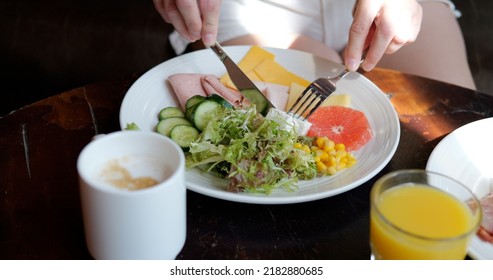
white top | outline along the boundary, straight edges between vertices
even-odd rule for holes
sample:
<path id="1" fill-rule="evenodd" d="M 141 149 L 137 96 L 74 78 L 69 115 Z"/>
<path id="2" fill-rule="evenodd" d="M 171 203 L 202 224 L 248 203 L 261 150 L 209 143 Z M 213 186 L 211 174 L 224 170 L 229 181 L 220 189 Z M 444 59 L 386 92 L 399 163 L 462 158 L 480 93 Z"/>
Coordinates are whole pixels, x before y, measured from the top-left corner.
<path id="1" fill-rule="evenodd" d="M 218 42 L 222 42 L 248 34 L 265 34 L 271 37 L 288 38 L 287 34 L 303 34 L 324 43 L 333 49 L 340 52 L 347 44 L 349 29 L 353 19 L 352 12 L 355 0 L 223 0 L 219 21 Z M 170 42 L 177 54 L 183 53 L 189 42 L 183 38 L 175 31 L 170 36 Z M 458 18 L 461 13 L 455 9 L 455 5 L 449 0 L 417 0 L 422 2 L 427 1 L 437 1 L 447 3 Z"/>

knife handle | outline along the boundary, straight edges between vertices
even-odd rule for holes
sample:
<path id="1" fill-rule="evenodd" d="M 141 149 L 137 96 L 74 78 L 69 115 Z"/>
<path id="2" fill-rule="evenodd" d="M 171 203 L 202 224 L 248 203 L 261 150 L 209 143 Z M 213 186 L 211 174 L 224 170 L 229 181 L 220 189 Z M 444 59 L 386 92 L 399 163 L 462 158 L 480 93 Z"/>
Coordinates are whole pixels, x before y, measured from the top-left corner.
<path id="1" fill-rule="evenodd" d="M 227 57 L 227 55 L 222 48 L 218 42 L 215 42 L 214 44 L 209 47 L 214 51 L 221 61 L 224 61 Z"/>

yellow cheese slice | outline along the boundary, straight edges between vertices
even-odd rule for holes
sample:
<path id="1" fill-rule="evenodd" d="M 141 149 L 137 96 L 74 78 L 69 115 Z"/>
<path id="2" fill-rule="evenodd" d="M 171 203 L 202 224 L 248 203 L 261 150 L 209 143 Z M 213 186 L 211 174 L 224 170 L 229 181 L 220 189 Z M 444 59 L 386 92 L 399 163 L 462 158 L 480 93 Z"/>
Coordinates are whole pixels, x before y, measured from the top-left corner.
<path id="1" fill-rule="evenodd" d="M 254 71 L 250 71 L 249 73 L 248 71 L 246 75 L 252 80 L 255 81 L 261 81 L 261 79 Z"/>
<path id="2" fill-rule="evenodd" d="M 337 105 L 341 106 L 350 107 L 351 103 L 351 100 L 350 95 L 346 94 L 332 94 L 320 105 L 323 106 L 332 106 Z M 288 102 L 287 103 L 286 110 L 287 110 L 292 107 L 293 103 L 294 104 L 306 87 L 299 84 L 293 82 L 290 86 Z"/>
<path id="3" fill-rule="evenodd" d="M 349 95 L 345 94 L 332 94 L 334 95 L 330 95 L 321 105 L 322 106 L 333 106 L 337 105 L 339 106 L 350 107 L 351 103 L 351 99 Z"/>
<path id="4" fill-rule="evenodd" d="M 239 63 L 239 67 L 245 72 L 249 72 L 251 71 L 261 63 L 262 61 L 267 60 L 273 60 L 275 59 L 275 55 L 262 48 L 258 46 L 252 46 L 245 56 L 243 58 Z"/>
<path id="5" fill-rule="evenodd" d="M 258 46 L 252 46 L 238 64 L 239 68 L 243 70 L 243 72 L 247 73 L 252 71 L 258 65 L 265 60 L 275 60 L 275 55 L 262 48 Z M 226 85 L 231 82 L 229 75 L 225 74 L 220 79 L 222 83 Z"/>
<path id="6" fill-rule="evenodd" d="M 294 83 L 291 83 L 290 87 L 288 100 L 286 108 L 286 112 L 289 108 L 293 107 L 292 106 L 296 101 L 306 87 L 303 86 L 297 83 L 293 82 Z"/>
<path id="7" fill-rule="evenodd" d="M 262 81 L 254 71 L 249 71 L 251 72 L 246 72 L 247 77 L 251 80 L 254 81 Z M 228 78 L 224 83 L 226 86 L 236 90 L 237 89 L 233 82 L 229 79 L 229 75 Z"/>
<path id="8" fill-rule="evenodd" d="M 247 75 L 252 80 L 284 85 L 289 87 L 292 82 L 298 83 L 304 87 L 308 86 L 310 82 L 291 72 L 275 61 L 275 55 L 264 49 L 258 46 L 252 46 L 238 64 L 238 65 Z M 236 89 L 228 74 L 226 74 L 221 77 L 220 81 L 227 86 L 231 88 Z"/>
<path id="9" fill-rule="evenodd" d="M 294 82 L 299 84 L 305 87 L 309 85 L 310 82 L 293 73 L 289 71 L 274 60 L 263 60 L 260 64 L 255 67 L 253 71 L 260 77 L 262 81 L 273 83 L 282 84 L 280 85 L 290 86 Z"/>

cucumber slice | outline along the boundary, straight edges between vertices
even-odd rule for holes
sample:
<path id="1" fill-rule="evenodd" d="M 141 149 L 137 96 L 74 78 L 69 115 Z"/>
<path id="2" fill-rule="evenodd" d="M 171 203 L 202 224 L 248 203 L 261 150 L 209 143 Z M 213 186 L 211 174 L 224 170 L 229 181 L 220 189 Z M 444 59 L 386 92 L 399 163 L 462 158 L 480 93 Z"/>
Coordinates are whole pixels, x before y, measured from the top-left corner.
<path id="1" fill-rule="evenodd" d="M 193 122 L 192 115 L 194 109 L 196 105 L 200 103 L 205 100 L 206 100 L 206 97 L 199 95 L 195 95 L 188 99 L 185 106 L 186 107 L 185 114 L 185 118 L 192 122 Z"/>
<path id="2" fill-rule="evenodd" d="M 177 107 L 165 107 L 167 108 L 163 108 L 159 113 L 158 118 L 160 120 L 171 117 L 180 117 L 184 118 L 185 116 L 184 112 L 179 108 Z"/>
<path id="3" fill-rule="evenodd" d="M 169 137 L 170 135 L 171 130 L 177 125 L 187 125 L 192 126 L 192 123 L 186 119 L 181 117 L 169 117 L 159 121 L 156 127 L 156 131 L 159 133 Z"/>
<path id="4" fill-rule="evenodd" d="M 209 100 L 212 100 L 217 102 L 224 107 L 229 109 L 233 108 L 233 105 L 221 96 L 217 94 L 212 94 L 206 98 Z"/>
<path id="5" fill-rule="evenodd" d="M 185 114 L 185 118 L 191 122 L 193 123 L 193 119 L 192 117 L 193 111 L 197 105 L 198 104 L 194 104 L 194 105 L 189 106 L 191 107 L 186 108 Z M 200 104 L 200 103 L 201 102 L 197 103 Z"/>
<path id="6" fill-rule="evenodd" d="M 255 89 L 246 89 L 241 91 L 241 92 L 251 103 L 256 105 L 257 112 L 265 116 L 268 112 L 269 108 L 270 110 L 269 102 L 266 98 L 262 93 Z"/>
<path id="7" fill-rule="evenodd" d="M 211 100 L 205 100 L 195 105 L 192 114 L 192 119 L 193 123 L 198 130 L 201 131 L 204 129 L 207 124 L 207 123 L 213 116 L 214 112 L 217 108 L 221 106 L 218 102 Z"/>
<path id="8" fill-rule="evenodd" d="M 199 132 L 195 127 L 187 125 L 175 125 L 170 132 L 170 138 L 176 142 L 180 147 L 185 149 L 189 147 L 191 142 L 198 138 L 199 134 Z"/>
<path id="9" fill-rule="evenodd" d="M 206 97 L 200 95 L 196 95 L 191 97 L 187 100 L 185 107 L 186 109 L 190 108 L 206 99 Z"/>

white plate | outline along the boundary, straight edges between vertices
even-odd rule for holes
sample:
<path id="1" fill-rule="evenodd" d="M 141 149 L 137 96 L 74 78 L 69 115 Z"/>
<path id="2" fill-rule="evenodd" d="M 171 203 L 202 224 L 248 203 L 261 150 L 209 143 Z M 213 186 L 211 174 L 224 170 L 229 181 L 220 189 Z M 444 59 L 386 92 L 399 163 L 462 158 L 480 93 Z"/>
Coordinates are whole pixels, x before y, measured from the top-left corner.
<path id="1" fill-rule="evenodd" d="M 461 182 L 470 188 L 479 199 L 493 190 L 493 118 L 488 118 L 467 124 L 455 130 L 440 141 L 431 154 L 427 164 L 426 169 L 447 175 Z M 469 251 L 469 255 L 475 259 L 493 259 L 493 244 L 483 242 L 476 235 L 472 241 Z"/>
<path id="2" fill-rule="evenodd" d="M 261 204 L 283 204 L 305 202 L 333 196 L 347 191 L 359 186 L 369 180 L 384 168 L 394 154 L 400 138 L 400 126 L 396 112 L 385 94 L 371 82 L 363 76 L 354 72 L 338 84 L 338 92 L 350 94 L 353 107 L 362 111 L 366 114 L 374 134 L 374 138 L 358 151 L 354 153 L 358 160 L 356 165 L 333 176 L 329 176 L 309 181 L 299 181 L 299 189 L 294 192 L 287 192 L 283 190 L 278 190 L 268 195 L 264 195 L 241 193 L 233 193 L 225 191 L 227 181 L 202 172 L 197 169 L 187 170 L 186 181 L 188 189 L 209 196 L 230 201 Z M 196 73 L 213 74 L 219 77 L 225 73 L 225 68 L 211 50 L 206 49 L 179 56 L 162 63 L 151 69 L 137 80 L 128 91 L 122 103 L 120 111 L 120 124 L 123 130 L 128 123 L 134 122 L 143 130 L 153 130 L 157 122 L 157 114 L 163 107 L 177 104 L 177 100 L 166 80 L 169 75 L 176 73 Z M 291 71 L 310 81 L 318 77 L 329 76 L 331 72 L 341 70 L 341 65 L 328 61 L 300 51 L 276 49 L 267 49 L 276 55 L 276 61 Z M 244 56 L 250 47 L 246 46 L 235 46 L 224 48 L 233 60 L 238 61 Z"/>

